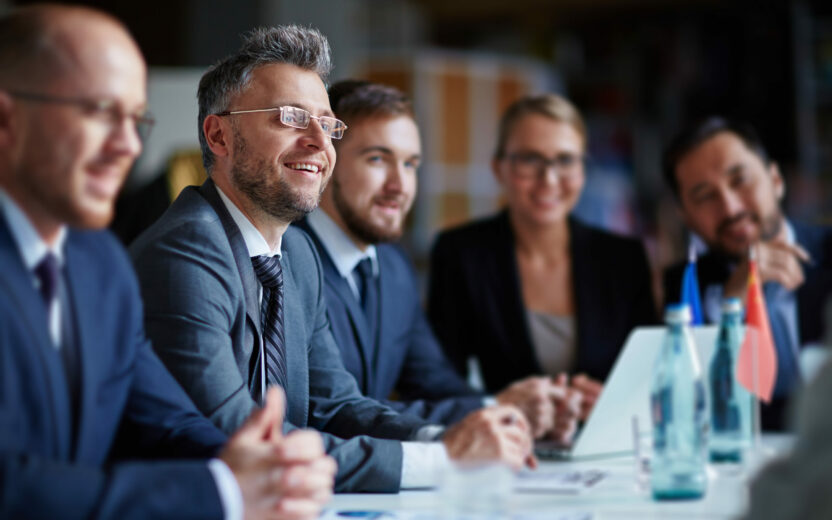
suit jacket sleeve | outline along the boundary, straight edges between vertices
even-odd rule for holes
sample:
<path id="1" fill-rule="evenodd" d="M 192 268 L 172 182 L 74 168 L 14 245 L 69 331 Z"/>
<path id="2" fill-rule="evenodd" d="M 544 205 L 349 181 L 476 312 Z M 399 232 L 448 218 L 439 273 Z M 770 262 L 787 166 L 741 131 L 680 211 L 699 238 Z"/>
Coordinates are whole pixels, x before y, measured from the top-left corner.
<path id="1" fill-rule="evenodd" d="M 803 391 L 798 402 L 797 417 L 796 443 L 793 449 L 786 457 L 774 461 L 765 468 L 751 486 L 750 507 L 744 518 L 758 520 L 825 518 L 832 518 L 832 500 L 829 493 L 829 483 L 832 478 L 832 416 L 829 412 L 828 396 L 832 394 L 832 360 L 828 360 L 812 381 Z"/>
<path id="2" fill-rule="evenodd" d="M 483 395 L 473 390 L 454 368 L 440 346 L 417 299 L 413 299 L 416 306 L 412 313 L 414 318 L 409 335 L 410 339 L 402 372 L 396 387 L 405 406 L 399 404 L 395 408 L 407 413 L 414 413 L 431 421 L 449 425 L 459 421 L 472 411 L 483 407 Z"/>
<path id="3" fill-rule="evenodd" d="M 156 351 L 164 364 L 187 391 L 199 410 L 228 435 L 241 426 L 256 407 L 238 364 L 248 367 L 248 361 L 236 359 L 241 354 L 235 351 L 233 333 L 245 329 L 245 317 L 233 312 L 237 308 L 243 308 L 242 292 L 233 285 L 242 283 L 234 265 L 228 265 L 221 248 L 204 246 L 210 242 L 228 243 L 224 233 L 211 233 L 212 227 L 189 223 L 179 226 L 154 239 L 144 241 L 130 248 L 141 285 L 146 310 L 145 320 L 148 337 L 152 339 Z"/>

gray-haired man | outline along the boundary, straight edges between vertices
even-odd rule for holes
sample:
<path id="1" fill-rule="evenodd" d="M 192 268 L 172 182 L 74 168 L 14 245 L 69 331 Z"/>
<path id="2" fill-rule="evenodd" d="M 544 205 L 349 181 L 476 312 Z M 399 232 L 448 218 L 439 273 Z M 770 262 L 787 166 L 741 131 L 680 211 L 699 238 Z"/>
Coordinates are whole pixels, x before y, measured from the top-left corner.
<path id="1" fill-rule="evenodd" d="M 362 397 L 353 378 L 344 369 L 327 320 L 320 261 L 308 236 L 288 225 L 315 208 L 336 160 L 330 139 L 341 137 L 346 127 L 333 117 L 323 81 L 330 69 L 329 44 L 317 30 L 288 26 L 251 31 L 238 52 L 218 63 L 203 76 L 199 90 L 199 125 L 204 161 L 211 177 L 202 187 L 185 189 L 169 211 L 132 246 L 131 252 L 138 271 L 146 307 L 147 329 L 160 356 L 203 412 L 225 431 L 233 430 L 259 403 L 267 386 L 279 383 L 287 393 L 287 428 L 309 426 L 325 432 L 326 450 L 339 462 L 336 491 L 389 491 L 432 484 L 436 470 L 448 461 L 444 444 L 411 442 L 433 438 L 440 430 L 413 416 L 401 415 L 373 400 Z M 466 437 L 465 450 L 453 450 L 453 459 L 498 459 L 518 467 L 530 457 L 529 428 L 518 409 L 501 407 L 477 412 L 444 434 L 444 442 L 456 446 Z"/>

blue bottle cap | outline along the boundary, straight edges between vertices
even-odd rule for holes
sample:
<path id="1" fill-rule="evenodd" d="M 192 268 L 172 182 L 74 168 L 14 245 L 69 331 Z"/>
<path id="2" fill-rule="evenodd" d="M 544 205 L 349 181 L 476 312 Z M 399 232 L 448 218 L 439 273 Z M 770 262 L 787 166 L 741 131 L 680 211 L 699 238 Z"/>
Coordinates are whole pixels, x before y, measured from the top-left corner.
<path id="1" fill-rule="evenodd" d="M 731 297 L 723 299 L 721 307 L 721 311 L 724 313 L 742 313 L 742 303 L 740 299 L 735 297 Z"/>
<path id="2" fill-rule="evenodd" d="M 687 303 L 675 303 L 673 304 L 667 304 L 665 311 L 665 322 L 669 324 L 690 324 L 692 317 L 690 307 Z"/>

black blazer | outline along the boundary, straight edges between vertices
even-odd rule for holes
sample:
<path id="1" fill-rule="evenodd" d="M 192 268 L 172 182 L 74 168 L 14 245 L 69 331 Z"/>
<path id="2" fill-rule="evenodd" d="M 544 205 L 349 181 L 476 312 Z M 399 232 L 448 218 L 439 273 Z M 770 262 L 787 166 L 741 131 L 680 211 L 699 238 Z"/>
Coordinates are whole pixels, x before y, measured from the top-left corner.
<path id="1" fill-rule="evenodd" d="M 495 216 L 440 233 L 432 253 L 429 292 L 429 317 L 441 343 L 459 371 L 465 374 L 469 357 L 477 358 L 487 391 L 497 392 L 515 380 L 543 372 L 534 352 L 523 302 L 515 252 L 515 242 L 507 211 Z M 600 381 L 606 378 L 626 338 L 634 327 L 656 323 L 649 268 L 643 246 L 639 241 L 600 230 L 570 217 L 569 225 L 573 278 L 572 287 L 551 289 L 573 291 L 576 308 L 577 359 L 571 373 L 584 372 Z"/>
<path id="2" fill-rule="evenodd" d="M 812 262 L 804 267 L 805 282 L 797 289 L 798 334 L 801 346 L 820 343 L 824 338 L 824 312 L 826 303 L 832 292 L 832 229 L 792 222 L 796 241 L 807 250 L 812 258 Z M 735 261 L 727 257 L 714 252 L 710 252 L 697 259 L 697 274 L 701 296 L 704 300 L 704 292 L 709 285 L 723 285 L 730 275 Z M 681 282 L 687 261 L 683 260 L 665 270 L 663 283 L 664 287 L 665 302 L 677 302 L 681 297 Z M 764 429 L 781 430 L 788 426 L 785 413 L 786 400 L 780 399 L 773 399 L 771 404 L 762 406 L 762 425 Z"/>

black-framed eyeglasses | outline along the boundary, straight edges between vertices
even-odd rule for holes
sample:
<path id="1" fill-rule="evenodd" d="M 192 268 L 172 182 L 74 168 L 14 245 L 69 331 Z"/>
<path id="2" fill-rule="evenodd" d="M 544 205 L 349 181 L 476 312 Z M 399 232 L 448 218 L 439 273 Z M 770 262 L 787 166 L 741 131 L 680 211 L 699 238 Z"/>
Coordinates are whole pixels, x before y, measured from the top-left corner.
<path id="1" fill-rule="evenodd" d="M 290 106 L 282 106 L 258 109 L 228 111 L 224 111 L 214 114 L 218 116 L 225 116 L 248 113 L 269 112 L 279 111 L 280 115 L 280 121 L 287 126 L 300 129 L 307 129 L 312 119 L 317 120 L 325 135 L 333 139 L 341 139 L 348 126 L 342 121 L 335 118 L 324 116 L 315 116 L 306 110 L 298 107 Z"/>
<path id="2" fill-rule="evenodd" d="M 106 124 L 112 129 L 120 125 L 126 117 L 131 120 L 137 134 L 142 141 L 146 141 L 156 120 L 145 109 L 134 113 L 125 113 L 116 101 L 112 99 L 100 99 L 77 97 L 63 97 L 31 92 L 15 91 L 8 92 L 12 97 L 35 102 L 71 105 L 77 107 L 88 117 Z"/>
<path id="3" fill-rule="evenodd" d="M 555 172 L 558 178 L 567 181 L 573 181 L 584 170 L 588 157 L 582 154 L 562 153 L 550 159 L 537 153 L 529 152 L 520 152 L 506 155 L 504 159 L 510 162 L 512 174 L 516 177 L 526 179 L 535 178 L 545 175 L 551 168 Z"/>

